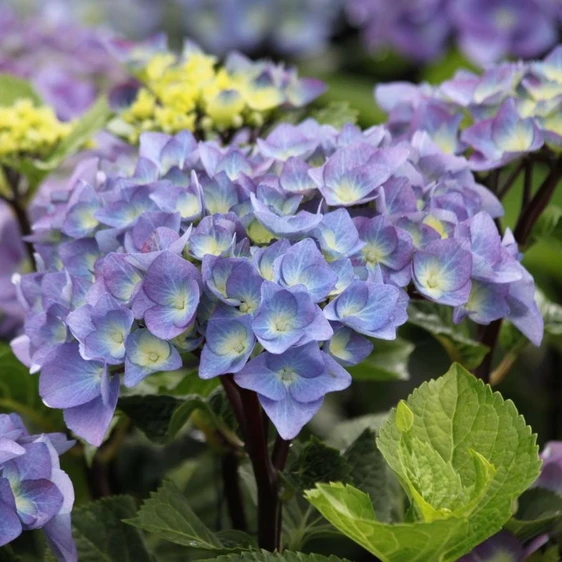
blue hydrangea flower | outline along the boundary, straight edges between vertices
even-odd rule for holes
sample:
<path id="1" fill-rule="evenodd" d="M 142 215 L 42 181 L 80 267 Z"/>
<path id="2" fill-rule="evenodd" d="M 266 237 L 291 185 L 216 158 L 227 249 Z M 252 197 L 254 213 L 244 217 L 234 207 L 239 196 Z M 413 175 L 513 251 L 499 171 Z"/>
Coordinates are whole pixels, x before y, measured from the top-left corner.
<path id="1" fill-rule="evenodd" d="M 272 282 L 264 281 L 261 291 L 261 302 L 252 324 L 252 328 L 257 339 L 266 350 L 272 353 L 283 353 L 293 346 L 298 346 L 313 341 L 326 341 L 333 335 L 333 331 L 321 310 L 314 302 L 305 288 L 298 285 L 291 288 L 285 289 Z"/>
<path id="2" fill-rule="evenodd" d="M 376 343 L 367 338 L 395 339 L 397 328 L 407 321 L 408 293 L 453 307 L 454 321 L 467 319 L 484 324 L 505 316 L 536 344 L 540 342 L 543 329 L 532 278 L 520 263 L 520 255 L 510 233 L 501 239 L 493 219 L 503 212 L 499 199 L 477 181 L 463 156 L 443 152 L 432 138 L 443 127 L 443 137 L 450 140 L 451 124 L 444 113 L 455 103 L 442 98 L 439 111 L 425 115 L 425 129 L 408 137 L 407 128 L 380 126 L 364 131 L 350 124 L 339 130 L 308 120 L 296 126 L 286 124 L 264 141 L 245 148 L 243 134 L 227 147 L 218 142 L 198 142 L 187 132 L 174 136 L 153 133 L 141 136 L 140 157 L 132 175 L 120 171 L 120 165 L 93 163 L 78 169 L 67 194 L 54 193 L 46 202 L 32 235 L 41 271 L 17 279 L 17 295 L 27 314 L 25 334 L 13 342 L 14 352 L 35 372 L 40 371 L 40 394 L 47 405 L 62 409 L 69 429 L 96 446 L 102 443 L 115 410 L 121 382 L 131 388 L 153 373 L 179 370 L 187 352 L 199 356 L 201 378 L 244 373 L 248 365 L 271 364 L 268 373 L 277 369 L 274 356 L 285 358 L 308 357 L 315 376 L 301 372 L 282 397 L 259 390 L 265 411 L 287 436 L 297 431 L 318 409 L 328 381 L 346 379 L 340 368 L 364 361 Z M 491 112 L 505 100 L 506 74 L 513 83 L 517 76 L 513 70 L 480 80 L 478 76 L 465 76 L 466 85 L 457 84 L 456 95 L 465 97 L 469 112 L 481 97 Z M 415 91 L 405 87 L 401 93 L 416 107 L 396 110 L 398 117 L 415 121 L 416 108 L 432 90 Z M 313 394 L 306 378 L 318 380 L 322 393 Z M 90 223 L 81 204 L 94 208 Z"/>
<path id="3" fill-rule="evenodd" d="M 437 240 L 428 244 L 423 251 L 419 251 L 414 254 L 413 265 L 413 278 L 416 288 L 423 296 L 435 302 L 454 306 L 466 303 L 469 297 L 471 288 L 472 256 L 469 245 L 465 239 L 452 239 Z"/>
<path id="4" fill-rule="evenodd" d="M 304 286 L 314 302 L 318 303 L 324 300 L 336 285 L 338 278 L 329 266 L 313 240 L 305 239 L 295 244 L 281 256 L 277 258 L 274 264 L 274 280 L 282 286 L 288 288 L 300 285 Z"/>
<path id="5" fill-rule="evenodd" d="M 318 349 L 317 343 L 312 342 L 281 354 L 263 353 L 248 363 L 235 377 L 236 383 L 240 386 L 257 392 L 262 405 L 283 439 L 293 439 L 319 409 L 326 393 L 346 389 L 351 382 L 351 376 L 329 356 Z"/>
<path id="6" fill-rule="evenodd" d="M 373 349 L 373 345 L 371 341 L 355 332 L 354 330 L 345 326 L 342 326 L 335 330 L 333 336 L 325 347 L 326 351 L 337 361 L 344 366 L 351 366 L 359 364 L 370 355 Z"/>
<path id="7" fill-rule="evenodd" d="M 324 315 L 328 320 L 341 323 L 364 335 L 385 339 L 394 339 L 396 335 L 396 328 L 407 320 L 405 309 L 407 305 L 407 296 L 405 303 L 402 297 L 400 289 L 391 285 L 367 281 L 355 280 L 337 297 L 324 308 Z"/>
<path id="8" fill-rule="evenodd" d="M 205 332 L 205 344 L 201 353 L 201 359 L 198 373 L 201 378 L 206 379 L 219 375 L 230 373 L 235 373 L 241 370 L 247 362 L 254 348 L 255 338 L 252 329 L 252 317 L 248 315 L 238 316 L 234 318 L 226 318 L 219 314 L 214 314 L 208 323 Z"/>
<path id="9" fill-rule="evenodd" d="M 74 441 L 68 441 L 63 434 L 52 434 L 30 435 L 17 414 L 0 414 L 0 514 L 2 518 L 2 525 L 0 529 L 0 547 L 17 538 L 25 530 L 42 529 L 54 555 L 61 562 L 75 562 L 77 558 L 76 548 L 72 536 L 70 514 L 74 501 L 74 494 L 72 483 L 66 473 L 61 470 L 58 457 L 73 446 Z"/>
<path id="10" fill-rule="evenodd" d="M 137 318 L 142 318 L 151 332 L 156 336 L 163 339 L 172 339 L 185 331 L 194 319 L 200 296 L 200 273 L 192 264 L 173 252 L 165 251 L 157 258 L 148 269 L 142 283 L 142 289 L 136 297 L 133 306 L 133 310 Z"/>
<path id="11" fill-rule="evenodd" d="M 356 254 L 365 246 L 366 242 L 360 239 L 359 233 L 354 223 L 346 209 L 341 208 L 325 214 L 322 220 L 312 235 L 319 243 L 322 251 L 328 261 L 332 261 L 353 256 Z"/>
<path id="12" fill-rule="evenodd" d="M 161 371 L 174 371 L 182 367 L 182 361 L 178 351 L 174 346 L 167 341 L 160 339 L 155 336 L 147 329 L 139 329 L 132 333 L 126 340 L 126 352 L 125 363 L 124 384 L 130 387 L 134 386 L 147 376 L 153 373 Z"/>

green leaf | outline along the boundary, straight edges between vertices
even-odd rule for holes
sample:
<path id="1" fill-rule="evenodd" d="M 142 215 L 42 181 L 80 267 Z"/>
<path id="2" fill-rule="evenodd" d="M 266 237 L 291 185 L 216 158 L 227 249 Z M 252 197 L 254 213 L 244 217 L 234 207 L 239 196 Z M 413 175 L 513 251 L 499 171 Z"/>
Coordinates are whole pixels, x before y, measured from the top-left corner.
<path id="1" fill-rule="evenodd" d="M 470 370 L 477 368 L 489 351 L 489 347 L 474 340 L 462 333 L 460 326 L 454 326 L 450 318 L 443 315 L 448 314 L 445 308 L 430 302 L 416 302 L 409 305 L 409 322 L 427 331 L 437 339 L 445 349 L 452 361 L 459 363 Z"/>
<path id="2" fill-rule="evenodd" d="M 413 424 L 414 417 L 412 412 L 405 401 L 401 400 L 398 405 L 396 411 L 396 424 L 400 432 L 404 433 L 409 431 Z"/>
<path id="3" fill-rule="evenodd" d="M 44 169 L 51 170 L 55 168 L 67 157 L 81 149 L 87 141 L 91 140 L 94 135 L 106 125 L 112 113 L 105 96 L 101 96 L 96 101 L 74 126 L 70 134 L 61 141 L 50 155 L 47 160 L 40 164 Z"/>
<path id="4" fill-rule="evenodd" d="M 72 516 L 73 535 L 75 539 L 80 562 L 121 562 L 128 560 L 138 562 L 150 562 L 154 559 L 147 551 L 142 535 L 139 531 L 123 523 L 122 520 L 134 515 L 136 510 L 134 500 L 126 496 L 114 496 L 88 504 L 73 511 Z"/>
<path id="5" fill-rule="evenodd" d="M 326 437 L 325 442 L 329 445 L 338 449 L 344 449 L 348 447 L 367 429 L 377 432 L 388 416 L 388 412 L 376 414 L 369 414 L 340 422 L 334 427 Z"/>
<path id="6" fill-rule="evenodd" d="M 388 522 L 399 517 L 402 513 L 403 495 L 396 478 L 385 461 L 376 444 L 376 437 L 375 432 L 367 428 L 349 447 L 344 454 L 351 469 L 351 477 L 353 485 L 370 496 L 376 516 L 379 521 Z"/>
<path id="7" fill-rule="evenodd" d="M 306 444 L 296 459 L 292 462 L 287 471 L 283 473 L 284 480 L 293 488 L 297 490 L 303 490 L 311 487 L 317 482 L 321 482 L 340 481 L 349 482 L 351 478 L 350 472 L 350 468 L 344 456 L 337 450 L 326 445 L 316 437 L 312 437 Z"/>
<path id="8" fill-rule="evenodd" d="M 499 530 L 510 519 L 512 502 L 538 477 L 540 467 L 536 439 L 511 401 L 504 401 L 500 395 L 458 365 L 453 365 L 445 376 L 421 385 L 409 398 L 407 403 L 414 416 L 412 428 L 405 434 L 397 427 L 397 414 L 395 409 L 381 428 L 378 443 L 379 448 L 416 507 L 418 518 L 426 520 L 451 516 L 466 517 L 467 525 L 443 560 L 454 560 Z"/>
<path id="9" fill-rule="evenodd" d="M 458 365 L 453 365 L 445 376 L 421 385 L 398 410 L 392 410 L 380 430 L 377 442 L 380 451 L 409 496 L 412 506 L 408 514 L 412 522 L 386 525 L 377 518 L 370 497 L 352 486 L 317 484 L 315 489 L 304 493 L 310 502 L 338 529 L 386 562 L 438 560 L 442 562 L 452 562 L 501 529 L 510 518 L 512 502 L 538 477 L 540 466 L 536 438 L 510 401 L 504 401 L 500 395 Z"/>
<path id="10" fill-rule="evenodd" d="M 381 381 L 396 380 L 409 380 L 408 361 L 410 356 L 414 349 L 414 344 L 398 338 L 391 341 L 377 340 L 372 354 L 359 365 L 347 369 L 355 380 Z"/>
<path id="11" fill-rule="evenodd" d="M 188 383 L 183 386 L 182 391 L 201 392 L 182 395 L 178 392 L 172 396 L 149 394 L 124 396 L 119 399 L 118 408 L 130 418 L 136 426 L 144 432 L 147 437 L 157 443 L 170 443 L 195 412 L 200 411 L 203 417 L 200 421 L 205 424 L 221 430 L 227 438 L 237 441 L 235 434 L 230 429 L 233 423 L 231 419 L 231 412 L 222 390 L 218 389 L 215 384 L 207 385 L 199 385 L 199 379 L 196 375 L 192 374 L 185 377 Z"/>
<path id="12" fill-rule="evenodd" d="M 0 412 L 7 413 L 15 412 L 23 416 L 27 422 L 31 424 L 30 429 L 35 428 L 40 431 L 47 432 L 57 431 L 64 427 L 61 411 L 49 408 L 44 405 L 39 395 L 38 386 L 39 377 L 35 375 L 30 375 L 29 370 L 15 356 L 7 344 L 0 342 Z"/>
<path id="13" fill-rule="evenodd" d="M 154 534 L 162 539 L 194 549 L 218 552 L 225 552 L 235 550 L 245 550 L 245 546 L 239 547 L 233 546 L 230 536 L 222 540 L 207 527 L 203 523 L 192 510 L 187 499 L 177 487 L 171 481 L 165 481 L 161 487 L 146 500 L 134 518 L 126 520 L 126 523 Z"/>
<path id="14" fill-rule="evenodd" d="M 306 544 L 312 540 L 339 534 L 338 530 L 333 527 L 316 509 L 301 496 L 295 495 L 292 499 L 284 504 L 283 509 L 283 544 L 288 550 L 295 551 L 301 550 Z"/>
<path id="15" fill-rule="evenodd" d="M 339 558 L 335 556 L 325 556 L 318 554 L 308 554 L 286 551 L 281 554 L 262 551 L 260 552 L 251 552 L 240 554 L 223 555 L 212 559 L 206 559 L 200 562 L 349 562 L 345 559 Z"/>
<path id="16" fill-rule="evenodd" d="M 0 74 L 0 106 L 10 106 L 20 99 L 31 99 L 34 104 L 38 105 L 42 104 L 42 100 L 33 87 L 30 82 L 9 74 Z"/>
<path id="17" fill-rule="evenodd" d="M 462 519 L 452 518 L 429 522 L 404 523 L 391 525 L 377 521 L 369 496 L 352 486 L 339 483 L 317 484 L 315 489 L 306 491 L 305 496 L 337 529 L 383 561 L 402 562 L 424 562 L 441 560 L 440 556 L 451 540 L 461 534 L 465 524 Z"/>
<path id="18" fill-rule="evenodd" d="M 538 487 L 526 490 L 518 500 L 518 508 L 516 513 L 512 519 L 503 527 L 514 534 L 522 541 L 526 541 L 542 534 L 561 530 L 562 524 L 562 497 L 552 491 Z"/>
<path id="19" fill-rule="evenodd" d="M 12 549 L 10 545 L 6 545 L 0 548 L 0 562 L 23 562 L 21 557 L 15 554 Z"/>
<path id="20" fill-rule="evenodd" d="M 340 101 L 331 101 L 324 107 L 311 111 L 311 117 L 321 124 L 330 125 L 338 129 L 342 128 L 346 124 L 351 123 L 356 124 L 359 112 L 355 109 L 346 101 L 338 100 Z"/>
<path id="21" fill-rule="evenodd" d="M 157 443 L 165 443 L 172 439 L 168 432 L 169 424 L 174 412 L 183 404 L 183 400 L 173 396 L 164 396 L 158 395 L 146 396 L 127 396 L 119 398 L 118 408 L 129 417 L 136 426 L 151 440 Z M 194 397 L 194 399 L 199 399 L 199 397 Z"/>

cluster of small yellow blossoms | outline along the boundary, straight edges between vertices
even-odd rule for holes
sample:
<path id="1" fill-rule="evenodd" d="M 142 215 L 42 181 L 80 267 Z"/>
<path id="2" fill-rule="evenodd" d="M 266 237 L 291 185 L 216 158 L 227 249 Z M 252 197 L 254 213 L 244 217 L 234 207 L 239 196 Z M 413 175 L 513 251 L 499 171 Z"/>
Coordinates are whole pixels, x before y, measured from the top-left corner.
<path id="1" fill-rule="evenodd" d="M 199 51 L 190 50 L 179 57 L 169 52 L 155 53 L 137 75 L 142 85 L 133 102 L 121 115 L 121 119 L 127 124 L 124 135 L 130 143 L 136 143 L 140 134 L 145 131 L 157 131 L 173 134 L 185 130 L 196 132 L 196 136 L 207 138 L 217 133 L 246 126 L 259 127 L 266 122 L 272 111 L 281 106 L 300 107 L 318 95 L 306 80 L 299 80 L 295 72 L 265 61 L 251 62 L 247 59 L 229 64 L 228 59 L 224 66 L 218 65 L 216 58 Z"/>
<path id="2" fill-rule="evenodd" d="M 10 106 L 0 106 L 0 158 L 15 158 L 23 156 L 30 156 L 38 158 L 48 155 L 62 139 L 66 137 L 72 129 L 72 124 L 59 121 L 52 108 L 47 106 L 36 106 L 31 99 L 20 99 Z"/>

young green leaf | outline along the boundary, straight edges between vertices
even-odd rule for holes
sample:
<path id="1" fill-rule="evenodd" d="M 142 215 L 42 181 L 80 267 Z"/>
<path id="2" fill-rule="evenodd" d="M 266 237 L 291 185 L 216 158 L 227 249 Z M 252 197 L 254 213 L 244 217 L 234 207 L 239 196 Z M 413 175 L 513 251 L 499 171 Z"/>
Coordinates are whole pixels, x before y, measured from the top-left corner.
<path id="1" fill-rule="evenodd" d="M 458 365 L 453 365 L 447 374 L 416 389 L 407 401 L 391 412 L 380 430 L 377 442 L 380 451 L 398 478 L 411 501 L 408 523 L 387 524 L 377 519 L 370 497 L 357 489 L 340 483 L 316 485 L 316 489 L 305 491 L 305 496 L 334 526 L 385 562 L 438 560 L 442 562 L 452 562 L 501 529 L 510 518 L 512 502 L 538 477 L 540 466 L 536 438 L 510 401 L 504 401 L 500 395 Z"/>
<path id="2" fill-rule="evenodd" d="M 234 547 L 230 537 L 222 540 L 205 525 L 190 508 L 188 500 L 176 486 L 171 481 L 165 481 L 157 491 L 152 493 L 150 498 L 146 500 L 134 518 L 128 519 L 124 522 L 154 534 L 162 539 L 194 549 L 212 551 L 219 553 L 223 552 L 245 550 L 246 546 Z"/>
<path id="3" fill-rule="evenodd" d="M 84 505 L 74 510 L 72 514 L 73 535 L 77 546 L 78 558 L 81 562 L 122 562 L 126 560 L 133 560 L 137 562 L 150 562 L 154 559 L 148 552 L 141 533 L 137 530 L 125 524 L 122 520 L 133 516 L 136 510 L 134 500 L 126 496 L 115 496 Z"/>
<path id="4" fill-rule="evenodd" d="M 136 395 L 120 397 L 118 408 L 130 418 L 137 427 L 143 431 L 148 438 L 157 443 L 170 443 L 196 411 L 202 412 L 208 422 L 214 427 L 219 427 L 235 441 L 236 437 L 230 429 L 230 412 L 225 411 L 225 403 L 221 400 L 222 390 L 215 390 L 207 396 L 196 394 L 190 394 L 183 396 L 155 395 Z"/>
<path id="5" fill-rule="evenodd" d="M 317 484 L 316 488 L 305 492 L 307 499 L 337 528 L 344 534 L 365 548 L 384 562 L 424 562 L 440 560 L 441 553 L 445 550 L 450 541 L 462 534 L 467 521 L 451 517 L 431 522 L 404 523 L 391 525 L 377 521 L 369 496 L 352 486 L 339 483 Z"/>
<path id="6" fill-rule="evenodd" d="M 414 418 L 410 432 L 404 433 L 399 430 L 396 410 L 391 412 L 387 421 L 381 428 L 378 443 L 379 448 L 417 507 L 422 521 L 435 516 L 445 517 L 448 510 L 452 516 L 467 517 L 468 527 L 447 553 L 447 560 L 453 560 L 501 529 L 510 516 L 512 502 L 537 478 L 540 467 L 536 439 L 511 401 L 504 401 L 500 395 L 458 365 L 453 365 L 447 374 L 416 389 L 407 402 Z M 428 517 L 428 506 L 438 511 Z"/>
<path id="7" fill-rule="evenodd" d="M 69 135 L 63 140 L 58 145 L 45 162 L 41 162 L 41 167 L 48 170 L 54 169 L 67 157 L 81 149 L 85 143 L 92 139 L 95 133 L 102 129 L 108 121 L 112 113 L 106 98 L 102 95 L 96 101 L 82 117 L 77 121 Z"/>

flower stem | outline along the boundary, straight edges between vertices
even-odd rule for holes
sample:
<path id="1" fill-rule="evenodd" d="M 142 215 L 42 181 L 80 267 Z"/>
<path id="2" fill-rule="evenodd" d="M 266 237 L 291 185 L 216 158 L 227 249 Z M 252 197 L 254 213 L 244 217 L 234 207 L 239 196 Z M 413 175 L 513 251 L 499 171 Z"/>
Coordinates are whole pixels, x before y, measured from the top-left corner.
<path id="1" fill-rule="evenodd" d="M 559 159 L 551 168 L 549 173 L 540 186 L 538 190 L 525 207 L 519 217 L 514 232 L 514 236 L 520 246 L 524 246 L 528 239 L 536 222 L 548 204 L 562 175 L 562 159 Z"/>
<path id="2" fill-rule="evenodd" d="M 279 493 L 279 483 L 277 470 L 270 459 L 264 421 L 263 413 L 256 393 L 237 386 L 233 379 L 232 375 L 224 375 L 220 378 L 238 421 L 244 438 L 245 447 L 252 464 L 258 492 L 258 543 L 261 548 L 271 551 L 280 550 L 280 517 L 281 513 Z"/>
<path id="3" fill-rule="evenodd" d="M 493 355 L 497 344 L 502 323 L 502 319 L 498 319 L 485 326 L 480 338 L 480 342 L 485 345 L 490 349 L 480 365 L 474 370 L 474 375 L 486 382 L 487 384 L 490 380 L 490 375 L 492 368 Z"/>
<path id="4" fill-rule="evenodd" d="M 4 166 L 3 173 L 11 193 L 11 197 L 1 197 L 10 207 L 17 221 L 22 236 L 29 236 L 32 232 L 30 222 L 25 207 L 22 203 L 19 191 L 21 176 L 18 172 Z M 24 243 L 29 260 L 35 272 L 37 267 L 32 243 L 26 241 Z"/>
<path id="5" fill-rule="evenodd" d="M 233 528 L 242 531 L 247 531 L 247 523 L 242 493 L 241 491 L 238 471 L 239 467 L 239 460 L 238 456 L 233 450 L 221 456 L 221 467 L 224 495 L 226 502 L 228 512 Z"/>

